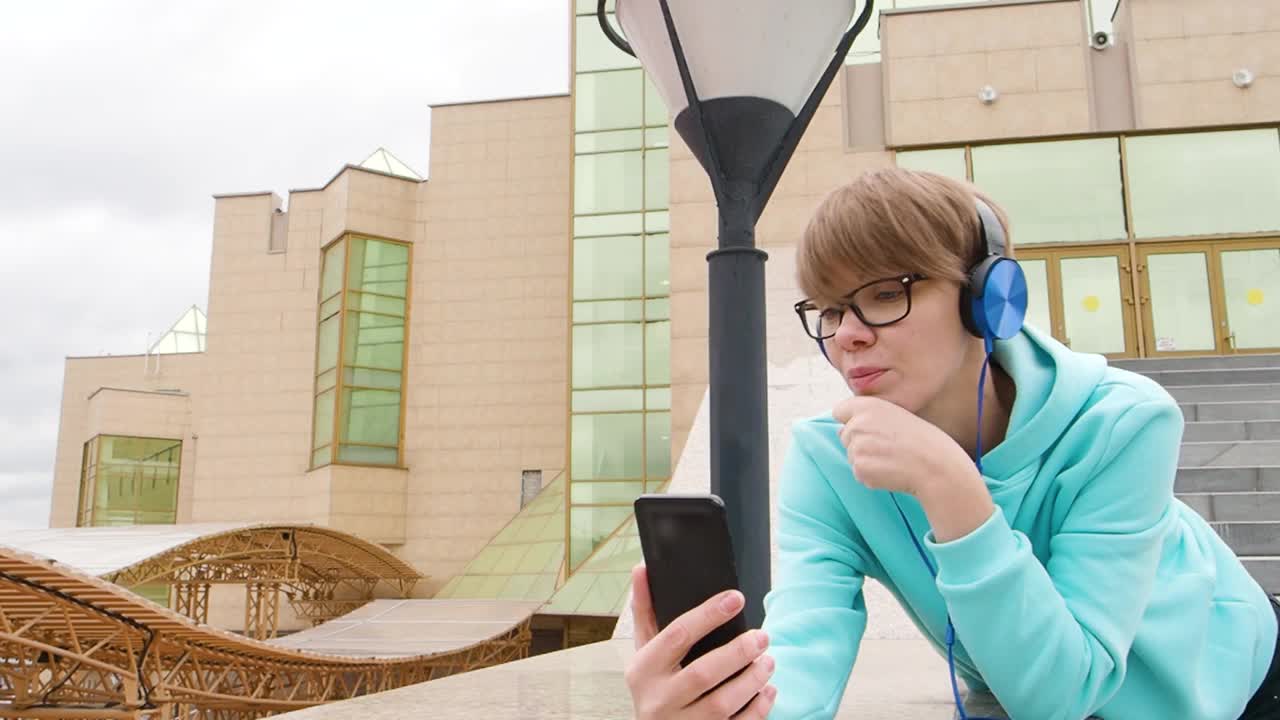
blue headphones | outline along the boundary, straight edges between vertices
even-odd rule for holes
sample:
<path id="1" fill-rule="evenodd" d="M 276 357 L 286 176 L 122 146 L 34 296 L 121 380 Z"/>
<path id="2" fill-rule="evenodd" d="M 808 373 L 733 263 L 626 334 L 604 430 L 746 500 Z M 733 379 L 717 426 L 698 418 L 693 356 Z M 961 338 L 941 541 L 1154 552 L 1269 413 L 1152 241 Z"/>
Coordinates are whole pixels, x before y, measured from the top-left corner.
<path id="1" fill-rule="evenodd" d="M 961 289 L 960 310 L 962 322 L 972 335 L 986 340 L 988 354 L 994 339 L 1010 339 L 1022 329 L 1027 309 L 1027 287 L 1024 273 L 1020 265 L 1006 254 L 1008 246 L 1003 226 L 993 210 L 983 200 L 975 198 L 978 220 L 987 255 L 968 271 L 968 284 Z"/>

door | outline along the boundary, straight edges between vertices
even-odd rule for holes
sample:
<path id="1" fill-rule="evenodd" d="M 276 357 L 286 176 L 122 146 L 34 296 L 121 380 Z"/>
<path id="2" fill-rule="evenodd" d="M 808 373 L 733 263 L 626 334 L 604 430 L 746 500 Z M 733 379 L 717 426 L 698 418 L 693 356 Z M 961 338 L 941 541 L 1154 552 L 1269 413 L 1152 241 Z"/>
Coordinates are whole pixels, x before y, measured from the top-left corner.
<path id="1" fill-rule="evenodd" d="M 1137 334 L 1128 247 L 1120 244 L 1058 249 L 1036 249 L 1018 250 L 1017 257 L 1027 278 L 1029 294 L 1027 321 L 1077 351 L 1102 354 L 1110 358 L 1133 357 L 1137 355 Z"/>
<path id="2" fill-rule="evenodd" d="M 1156 244 L 1139 246 L 1142 298 L 1147 346 L 1152 356 L 1198 355 L 1280 351 L 1280 240 Z"/>

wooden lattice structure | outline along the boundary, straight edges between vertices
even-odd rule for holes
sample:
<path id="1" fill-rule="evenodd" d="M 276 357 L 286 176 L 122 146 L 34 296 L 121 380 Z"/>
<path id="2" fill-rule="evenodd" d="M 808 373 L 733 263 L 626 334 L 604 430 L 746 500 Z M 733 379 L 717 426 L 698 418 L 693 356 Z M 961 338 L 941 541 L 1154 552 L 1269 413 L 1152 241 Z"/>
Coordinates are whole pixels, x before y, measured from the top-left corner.
<path id="1" fill-rule="evenodd" d="M 0 718 L 170 718 L 224 720 L 254 718 L 384 690 L 527 657 L 530 635 L 528 616 L 505 624 L 502 632 L 438 652 L 397 657 L 354 657 L 304 652 L 211 628 L 150 602 L 106 580 L 21 551 L 0 547 Z M 185 565 L 173 561 L 164 573 L 136 574 L 141 578 L 173 577 Z"/>

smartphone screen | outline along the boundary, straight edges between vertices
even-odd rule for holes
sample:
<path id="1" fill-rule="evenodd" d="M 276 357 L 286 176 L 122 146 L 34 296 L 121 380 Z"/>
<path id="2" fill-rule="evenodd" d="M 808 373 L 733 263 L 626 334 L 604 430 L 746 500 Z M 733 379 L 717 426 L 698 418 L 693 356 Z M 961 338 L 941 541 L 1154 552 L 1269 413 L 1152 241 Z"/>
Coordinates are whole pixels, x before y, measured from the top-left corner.
<path id="1" fill-rule="evenodd" d="M 729 532 L 723 502 L 715 495 L 650 494 L 641 496 L 633 503 L 658 627 L 660 631 L 678 617 L 725 590 L 739 589 Z M 729 642 L 747 630 L 744 612 L 740 613 L 694 644 L 681 663 L 685 666 L 703 655 Z"/>

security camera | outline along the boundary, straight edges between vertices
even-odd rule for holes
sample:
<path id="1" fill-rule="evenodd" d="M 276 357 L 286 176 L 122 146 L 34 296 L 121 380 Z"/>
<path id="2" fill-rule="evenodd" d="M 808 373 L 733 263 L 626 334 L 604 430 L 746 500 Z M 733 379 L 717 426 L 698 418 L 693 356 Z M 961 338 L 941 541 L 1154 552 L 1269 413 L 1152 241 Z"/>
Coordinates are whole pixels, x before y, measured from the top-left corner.
<path id="1" fill-rule="evenodd" d="M 1090 40 L 1091 47 L 1096 50 L 1102 50 L 1114 46 L 1114 36 L 1110 33 L 1104 30 L 1099 30 L 1092 34 Z"/>

